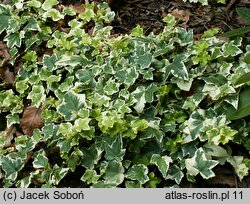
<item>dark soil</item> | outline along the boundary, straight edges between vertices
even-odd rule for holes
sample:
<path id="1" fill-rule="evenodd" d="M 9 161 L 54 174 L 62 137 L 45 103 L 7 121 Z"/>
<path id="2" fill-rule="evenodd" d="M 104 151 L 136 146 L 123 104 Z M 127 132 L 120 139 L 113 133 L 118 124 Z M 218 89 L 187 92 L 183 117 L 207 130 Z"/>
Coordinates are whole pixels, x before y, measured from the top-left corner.
<path id="1" fill-rule="evenodd" d="M 113 0 L 111 7 L 116 13 L 116 18 L 112 25 L 114 28 L 114 33 L 129 33 L 135 26 L 139 24 L 144 28 L 145 34 L 149 34 L 150 32 L 159 33 L 163 28 L 164 24 L 162 20 L 169 13 L 173 14 L 176 18 L 180 20 L 180 26 L 188 29 L 192 29 L 196 35 L 202 34 L 207 29 L 216 27 L 220 29 L 220 33 L 231 30 L 231 29 L 245 26 L 246 22 L 242 21 L 237 15 L 235 8 L 238 7 L 250 7 L 250 0 L 236 0 L 235 3 L 231 4 L 230 3 L 225 5 L 221 4 L 212 4 L 208 6 L 202 6 L 199 4 L 195 4 L 185 3 L 181 0 L 125 0 L 121 1 L 117 0 Z M 234 0 L 230 1 L 233 2 Z"/>

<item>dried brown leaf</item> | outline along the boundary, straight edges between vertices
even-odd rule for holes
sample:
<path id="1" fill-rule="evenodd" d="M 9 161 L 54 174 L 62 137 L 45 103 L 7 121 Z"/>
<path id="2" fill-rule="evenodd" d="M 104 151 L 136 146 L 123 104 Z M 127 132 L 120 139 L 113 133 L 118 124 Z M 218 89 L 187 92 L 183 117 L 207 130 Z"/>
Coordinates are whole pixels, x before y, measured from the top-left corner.
<path id="1" fill-rule="evenodd" d="M 43 122 L 41 114 L 41 110 L 40 108 L 32 107 L 27 107 L 24 111 L 22 118 L 20 122 L 20 126 L 25 134 L 32 136 L 34 129 L 38 128 L 42 128 L 43 126 Z"/>
<path id="2" fill-rule="evenodd" d="M 5 134 L 4 143 L 3 147 L 10 147 L 11 145 L 11 141 L 13 140 L 15 131 L 16 131 L 16 129 L 14 125 L 12 125 L 4 131 L 7 133 Z"/>
<path id="3" fill-rule="evenodd" d="M 7 69 L 4 73 L 3 77 L 3 81 L 7 84 L 13 84 L 15 81 L 15 76 L 14 72 L 9 71 L 9 69 Z"/>
<path id="4" fill-rule="evenodd" d="M 70 4 L 69 7 L 70 8 L 74 9 L 78 14 L 83 13 L 85 10 L 85 6 L 83 5 L 74 5 Z"/>
<path id="5" fill-rule="evenodd" d="M 190 18 L 191 12 L 188 10 L 182 10 L 176 9 L 172 11 L 172 15 L 176 18 L 182 21 L 186 24 L 187 24 Z"/>
<path id="6" fill-rule="evenodd" d="M 0 64 L 2 65 L 10 59 L 10 56 L 8 50 L 7 45 L 1 41 L 0 42 L 0 59 L 1 63 Z"/>

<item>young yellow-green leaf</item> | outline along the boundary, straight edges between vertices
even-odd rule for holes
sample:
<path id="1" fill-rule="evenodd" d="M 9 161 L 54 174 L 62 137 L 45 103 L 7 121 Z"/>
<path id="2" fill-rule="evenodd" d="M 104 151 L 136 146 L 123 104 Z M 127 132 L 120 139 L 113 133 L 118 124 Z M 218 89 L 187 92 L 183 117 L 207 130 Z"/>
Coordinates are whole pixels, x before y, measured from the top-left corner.
<path id="1" fill-rule="evenodd" d="M 147 182 L 148 180 L 149 182 L 149 178 L 147 174 L 148 174 L 148 170 L 147 166 L 146 166 L 143 164 L 136 164 L 132 166 L 128 171 L 125 176 L 127 178 L 132 180 L 136 180 L 140 182 L 140 184 L 143 184 Z"/>
<path id="2" fill-rule="evenodd" d="M 91 119 L 87 118 L 80 118 L 75 120 L 73 128 L 78 132 L 80 132 L 84 130 L 90 130 L 90 128 L 89 123 Z"/>
<path id="3" fill-rule="evenodd" d="M 57 107 L 58 112 L 62 114 L 64 116 L 65 120 L 69 120 L 68 121 L 76 119 L 77 116 L 80 109 L 85 108 L 86 108 L 85 94 L 77 94 L 72 91 L 69 91 L 64 95 L 62 103 Z"/>
<path id="4" fill-rule="evenodd" d="M 90 184 L 94 183 L 93 184 L 97 183 L 98 179 L 99 181 L 100 175 L 98 175 L 96 171 L 92 169 L 87 169 L 83 175 L 82 175 L 81 179 L 82 181 L 88 183 L 86 184 Z"/>
<path id="5" fill-rule="evenodd" d="M 130 35 L 136 37 L 142 37 L 144 33 L 143 32 L 143 28 L 139 25 L 138 25 L 134 28 L 133 28 Z"/>
<path id="6" fill-rule="evenodd" d="M 42 3 L 42 8 L 47 11 L 47 10 L 51 9 L 51 8 L 59 3 L 57 0 L 45 0 L 43 4 Z"/>
<path id="7" fill-rule="evenodd" d="M 132 121 L 131 122 L 131 127 L 134 133 L 136 134 L 140 131 L 144 130 L 149 127 L 148 121 L 147 121 L 144 119 L 137 119 Z"/>
<path id="8" fill-rule="evenodd" d="M 214 172 L 211 170 L 220 162 L 213 160 L 208 160 L 206 157 L 204 150 L 201 148 L 199 148 L 195 153 L 195 154 L 191 159 L 187 159 L 186 158 L 185 163 L 187 170 L 188 174 L 195 176 L 198 174 L 200 174 L 204 179 L 208 179 L 215 176 Z"/>
<path id="9" fill-rule="evenodd" d="M 40 1 L 36 0 L 31 0 L 27 2 L 27 6 L 36 8 L 40 8 L 41 6 L 42 5 Z"/>
<path id="10" fill-rule="evenodd" d="M 169 165 L 172 161 L 171 157 L 165 156 L 161 156 L 158 154 L 153 154 L 151 157 L 150 163 L 156 165 L 161 173 L 162 173 L 163 178 L 166 178 L 167 177 L 167 173 L 169 168 Z"/>
<path id="11" fill-rule="evenodd" d="M 53 21 L 59 21 L 59 20 L 64 18 L 64 16 L 57 10 L 52 8 L 50 9 L 43 14 L 43 18 L 46 18 L 44 19 L 48 18 L 52 18 Z"/>

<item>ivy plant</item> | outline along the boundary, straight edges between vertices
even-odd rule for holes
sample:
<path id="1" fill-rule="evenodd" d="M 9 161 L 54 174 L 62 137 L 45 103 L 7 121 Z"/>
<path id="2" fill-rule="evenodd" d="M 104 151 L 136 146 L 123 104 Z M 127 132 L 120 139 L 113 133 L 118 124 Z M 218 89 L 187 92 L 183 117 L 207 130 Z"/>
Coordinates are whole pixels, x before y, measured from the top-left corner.
<path id="1" fill-rule="evenodd" d="M 22 62 L 11 88 L 7 87 L 0 90 L 0 114 L 5 117 L 5 124 L 0 133 L 0 173 L 4 187 L 56 187 L 62 185 L 69 175 L 80 172 L 79 180 L 84 187 L 167 187 L 181 184 L 185 177 L 193 183 L 197 175 L 201 175 L 205 180 L 215 176 L 213 167 L 230 163 L 241 180 L 249 172 L 249 160 L 236 152 L 230 150 L 230 144 L 236 143 L 250 149 L 248 120 L 249 106 L 247 102 L 249 89 L 249 83 L 239 83 L 244 75 L 250 72 L 250 63 L 244 59 L 250 54 L 250 47 L 245 45 L 240 37 L 227 41 L 214 37 L 219 29 L 212 29 L 205 32 L 199 41 L 195 41 L 192 32 L 179 27 L 174 17 L 170 14 L 164 18 L 165 26 L 161 33 L 145 35 L 142 27 L 136 26 L 130 34 L 116 36 L 112 34 L 112 28 L 110 24 L 114 18 L 114 14 L 105 2 L 95 7 L 94 3 L 83 5 L 84 9 L 80 12 L 74 8 L 60 5 L 57 0 L 34 1 L 15 0 L 12 6 L 0 5 L 0 19 L 6 23 L 1 25 L 0 30 L 4 36 L 3 40 L 8 46 L 11 58 L 8 63 L 14 65 Z"/>

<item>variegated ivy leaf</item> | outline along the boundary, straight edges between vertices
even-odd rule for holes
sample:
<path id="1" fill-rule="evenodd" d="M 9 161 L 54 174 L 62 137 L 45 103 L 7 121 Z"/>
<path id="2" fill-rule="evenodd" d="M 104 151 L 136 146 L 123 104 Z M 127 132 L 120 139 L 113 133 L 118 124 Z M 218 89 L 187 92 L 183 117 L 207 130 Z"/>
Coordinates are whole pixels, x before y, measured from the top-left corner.
<path id="1" fill-rule="evenodd" d="M 90 63 L 86 57 L 84 57 L 77 55 L 70 56 L 66 55 L 63 55 L 55 64 L 55 65 L 60 66 L 70 66 L 74 67 L 79 65 L 83 65 L 85 66 Z"/>
<path id="2" fill-rule="evenodd" d="M 139 88 L 138 86 L 134 92 L 132 92 L 132 97 L 133 95 L 136 101 L 135 106 L 134 104 L 134 108 L 138 113 L 142 113 L 144 109 L 146 101 L 145 96 L 145 87 L 141 86 L 139 86 Z"/>
<path id="3" fill-rule="evenodd" d="M 208 5 L 208 0 L 182 0 L 185 2 L 189 1 L 191 3 L 198 3 L 198 2 L 202 4 L 204 7 L 204 5 Z"/>
<path id="4" fill-rule="evenodd" d="M 59 21 L 59 20 L 64 18 L 64 16 L 57 10 L 52 8 L 50 9 L 43 14 L 43 18 L 48 19 L 46 18 L 50 18 L 54 21 Z"/>
<path id="5" fill-rule="evenodd" d="M 136 164 L 132 166 L 128 171 L 125 176 L 125 177 L 129 179 L 139 181 L 141 185 L 142 184 L 147 183 L 145 182 L 149 181 L 149 178 L 147 174 L 148 174 L 148 170 L 147 166 L 146 166 L 143 164 Z"/>
<path id="6" fill-rule="evenodd" d="M 42 3 L 42 8 L 47 11 L 47 10 L 51 9 L 51 8 L 59 3 L 57 0 L 45 0 L 43 4 Z"/>
<path id="7" fill-rule="evenodd" d="M 88 22 L 96 16 L 95 12 L 94 11 L 92 7 L 91 9 L 92 5 L 88 5 L 85 9 L 85 11 L 80 14 L 79 17 L 81 20 L 85 21 L 84 23 Z"/>
<path id="8" fill-rule="evenodd" d="M 90 119 L 88 118 L 80 118 L 75 120 L 73 128 L 78 132 L 80 132 L 84 130 L 90 130 L 90 126 L 89 125 Z"/>
<path id="9" fill-rule="evenodd" d="M 71 121 L 72 120 L 76 119 L 77 116 L 79 111 L 83 108 L 86 108 L 87 106 L 85 99 L 85 94 L 77 94 L 72 91 L 69 91 L 64 95 L 62 103 L 57 107 L 58 112 L 64 116 L 65 120 Z"/>
<path id="10" fill-rule="evenodd" d="M 98 179 L 99 181 L 100 175 L 98 175 L 96 171 L 92 169 L 87 169 L 83 175 L 82 175 L 81 179 L 82 181 L 88 183 L 86 184 L 90 184 L 94 183 L 93 184 L 97 183 Z"/>
<path id="11" fill-rule="evenodd" d="M 105 144 L 104 148 L 105 150 L 105 158 L 108 160 L 116 160 L 121 161 L 125 155 L 126 149 L 123 149 L 123 143 L 122 139 L 120 135 L 117 135 L 117 136 L 110 138 L 113 140 L 109 141 L 106 141 Z"/>
<path id="12" fill-rule="evenodd" d="M 57 60 L 57 56 L 53 54 L 54 55 L 48 56 L 50 55 L 44 55 L 43 58 L 43 62 L 45 63 L 43 63 L 48 70 L 49 72 L 50 70 L 50 72 L 55 70 L 56 68 L 57 70 L 57 66 L 55 64 Z"/>
<path id="13" fill-rule="evenodd" d="M 142 70 L 143 69 L 148 68 L 150 66 L 152 59 L 152 55 L 150 51 L 150 49 L 148 45 L 143 43 L 140 43 L 140 41 L 135 41 L 135 50 L 133 58 L 131 59 L 134 64 L 138 64 Z"/>
<path id="14" fill-rule="evenodd" d="M 240 156 L 229 156 L 227 159 L 227 160 L 234 168 L 236 173 L 240 179 L 241 181 L 243 178 L 243 177 L 247 176 L 249 172 L 249 170 L 246 165 L 243 161 L 244 157 Z"/>
<path id="15" fill-rule="evenodd" d="M 213 160 L 208 160 L 206 157 L 204 150 L 201 148 L 199 148 L 195 153 L 195 154 L 191 159 L 187 159 L 186 158 L 185 163 L 187 170 L 188 174 L 195 176 L 198 174 L 200 174 L 204 179 L 208 179 L 215 176 L 214 172 L 211 170 L 220 162 Z"/>
<path id="16" fill-rule="evenodd" d="M 122 132 L 127 129 L 126 121 L 124 120 L 123 115 L 117 113 L 117 111 L 104 111 L 98 116 L 96 118 L 98 122 L 98 125 L 101 130 L 103 133 L 107 133 L 112 136 Z"/>
<path id="17" fill-rule="evenodd" d="M 64 168 L 60 167 L 56 164 L 55 166 L 54 164 L 50 177 L 49 176 L 50 180 L 49 182 L 51 182 L 55 185 L 59 185 L 58 184 L 61 180 L 61 179 L 65 177 L 69 170 L 69 168 Z M 47 181 L 48 181 L 48 179 L 44 180 Z M 46 171 L 43 172 L 46 173 Z"/>
<path id="18" fill-rule="evenodd" d="M 106 171 L 104 175 L 105 183 L 109 184 L 113 184 L 113 185 L 117 186 L 123 182 L 124 180 L 124 168 L 121 161 L 111 160 L 113 161 L 109 161 L 107 166 Z"/>
<path id="19" fill-rule="evenodd" d="M 38 107 L 45 101 L 46 97 L 44 87 L 41 85 L 33 85 L 31 92 L 28 94 L 27 98 L 32 100 L 32 106 Z"/>
<path id="20" fill-rule="evenodd" d="M 45 155 L 45 152 L 44 151 L 40 151 L 42 152 L 38 153 L 34 159 L 33 163 L 33 167 L 36 168 L 46 168 L 48 164 L 49 164 L 48 159 Z"/>
<path id="21" fill-rule="evenodd" d="M 157 154 L 154 154 L 151 156 L 150 163 L 156 165 L 161 173 L 162 173 L 163 178 L 167 179 L 168 168 L 169 170 L 169 165 L 172 161 L 171 157 L 165 156 L 161 156 Z"/>
<path id="22" fill-rule="evenodd" d="M 82 148 L 83 155 L 82 157 L 82 161 L 81 165 L 86 168 L 89 169 L 93 169 L 98 162 L 101 158 L 102 150 L 100 150 L 100 149 L 95 146 L 97 145 L 93 145 L 89 148 Z"/>
<path id="23" fill-rule="evenodd" d="M 119 82 L 118 84 L 115 80 L 109 79 L 106 83 L 106 85 L 104 87 L 104 93 L 108 95 L 109 96 L 114 94 L 118 92 L 119 90 Z"/>
<path id="24" fill-rule="evenodd" d="M 226 43 L 222 46 L 223 54 L 223 56 L 226 57 L 231 56 L 235 56 L 242 53 L 242 50 L 237 47 L 234 43 L 235 42 L 231 41 Z"/>
<path id="25" fill-rule="evenodd" d="M 216 114 L 212 109 L 206 110 L 207 111 L 200 109 L 197 110 L 191 114 L 190 118 L 184 123 L 185 127 L 183 131 L 183 133 L 185 133 L 186 134 L 184 139 L 186 143 L 192 141 L 201 136 L 202 132 L 202 128 L 204 128 L 204 126 L 211 125 L 211 123 L 214 119 L 215 121 Z"/>
<path id="26" fill-rule="evenodd" d="M 31 0 L 27 2 L 27 6 L 29 7 L 40 8 L 42 4 L 41 3 L 40 1 L 36 0 Z"/>
<path id="27" fill-rule="evenodd" d="M 68 139 L 72 138 L 72 137 L 77 133 L 73 131 L 73 125 L 69 122 L 65 122 L 67 123 L 61 123 L 59 126 L 57 133 L 57 135 L 62 134 L 62 136 Z"/>
<path id="28" fill-rule="evenodd" d="M 15 181 L 19 172 L 23 167 L 24 165 L 23 161 L 19 158 L 16 158 L 14 159 L 9 156 L 6 156 L 1 158 L 1 163 L 0 161 L 2 169 L 4 170 L 6 174 L 6 178 L 8 179 L 12 179 L 10 180 Z"/>
<path id="29" fill-rule="evenodd" d="M 12 33 L 8 35 L 4 38 L 4 42 L 5 41 L 7 42 L 7 46 L 10 48 L 13 48 L 15 46 L 19 47 L 21 46 L 21 42 L 24 37 L 25 32 L 23 31 L 19 31 L 21 32 Z"/>
<path id="30" fill-rule="evenodd" d="M 25 31 L 29 31 L 27 30 L 34 31 L 41 31 L 41 29 L 37 20 L 35 19 L 37 18 L 31 17 L 30 17 L 27 24 L 24 28 Z"/>
<path id="31" fill-rule="evenodd" d="M 181 167 L 176 166 L 178 165 L 174 165 L 170 167 L 169 170 L 167 178 L 168 180 L 168 178 L 176 181 L 177 184 L 180 184 L 181 181 L 184 176 L 184 174 L 180 168 Z"/>
<path id="32" fill-rule="evenodd" d="M 170 72 L 171 73 L 176 77 L 184 80 L 188 80 L 189 78 L 188 72 L 186 67 L 184 63 L 187 58 L 188 58 L 188 54 L 179 54 L 175 56 L 171 64 L 166 67 L 166 74 L 167 76 Z"/>

